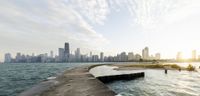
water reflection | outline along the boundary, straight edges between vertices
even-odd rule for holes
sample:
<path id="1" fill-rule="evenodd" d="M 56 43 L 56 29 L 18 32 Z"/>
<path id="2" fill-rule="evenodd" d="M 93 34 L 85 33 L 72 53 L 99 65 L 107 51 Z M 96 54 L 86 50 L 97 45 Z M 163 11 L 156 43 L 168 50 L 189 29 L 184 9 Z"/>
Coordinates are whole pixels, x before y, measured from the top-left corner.
<path id="1" fill-rule="evenodd" d="M 108 84 L 109 87 L 115 91 L 123 96 L 200 96 L 200 74 L 199 72 L 195 72 L 183 71 L 180 72 L 176 70 L 170 70 L 169 69 L 168 74 L 164 74 L 164 72 L 163 70 L 159 70 L 147 69 L 148 70 L 143 70 L 145 73 L 145 78 L 139 78 L 135 80 L 127 81 L 118 81 L 111 83 Z M 182 66 L 186 66 L 189 64 L 187 63 L 177 63 Z M 196 66 L 197 69 L 200 64 L 198 63 L 192 63 L 192 65 Z"/>

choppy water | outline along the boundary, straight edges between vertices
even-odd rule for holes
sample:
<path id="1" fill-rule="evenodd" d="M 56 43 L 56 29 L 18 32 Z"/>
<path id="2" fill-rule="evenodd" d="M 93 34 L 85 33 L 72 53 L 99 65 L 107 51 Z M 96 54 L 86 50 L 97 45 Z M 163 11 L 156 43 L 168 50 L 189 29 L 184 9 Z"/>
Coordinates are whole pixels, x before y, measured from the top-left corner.
<path id="1" fill-rule="evenodd" d="M 74 68 L 74 67 L 89 64 L 96 64 L 94 63 L 51 63 L 47 64 L 43 63 L 27 64 L 21 64 L 17 63 L 19 64 L 0 64 L 0 96 L 15 96 L 22 92 L 23 91 L 44 80 L 45 80 L 49 77 L 54 76 L 63 71 L 67 69 Z"/>
<path id="2" fill-rule="evenodd" d="M 200 96 L 200 70 L 198 69 L 199 72 L 195 72 L 181 71 L 181 72 L 173 70 L 168 71 L 168 74 L 166 74 L 165 75 L 164 70 L 155 70 L 149 69 L 147 70 L 143 70 L 145 73 L 145 77 L 143 78 L 139 78 L 134 80 L 126 81 L 118 81 L 111 83 L 108 84 L 108 86 L 116 92 L 122 95 L 123 96 Z M 179 63 L 179 65 L 187 66 L 189 64 L 185 63 Z M 193 63 L 193 66 L 194 64 L 197 68 L 200 64 L 198 63 Z"/>
<path id="3" fill-rule="evenodd" d="M 194 72 L 180 71 L 182 72 L 174 71 L 168 71 L 168 74 L 166 75 L 163 70 L 142 70 L 145 71 L 145 78 L 140 78 L 135 80 L 127 81 L 119 81 L 108 84 L 109 87 L 115 91 L 123 96 L 200 96 L 200 69 L 199 72 Z M 73 68 L 77 66 L 80 66 L 90 64 L 98 64 L 96 63 L 53 63 L 45 64 L 42 63 L 38 64 L 0 64 L 0 96 L 15 96 L 25 90 L 42 81 L 47 79 L 48 78 L 56 75 L 67 69 Z M 194 64 L 197 68 L 200 64 L 200 63 L 194 63 Z M 180 63 L 180 65 L 187 66 L 187 63 Z"/>

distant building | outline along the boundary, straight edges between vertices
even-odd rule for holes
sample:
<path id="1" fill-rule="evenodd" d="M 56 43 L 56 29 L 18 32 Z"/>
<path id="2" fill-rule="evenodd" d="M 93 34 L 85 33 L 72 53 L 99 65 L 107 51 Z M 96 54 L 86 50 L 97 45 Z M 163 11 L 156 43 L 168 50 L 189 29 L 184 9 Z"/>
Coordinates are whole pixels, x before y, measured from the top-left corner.
<path id="1" fill-rule="evenodd" d="M 126 52 L 122 52 L 120 55 L 120 60 L 123 61 L 127 61 L 128 59 L 127 54 L 126 56 Z"/>
<path id="2" fill-rule="evenodd" d="M 69 59 L 70 57 L 69 62 L 75 62 L 75 55 L 74 54 L 70 54 Z M 72 52 L 71 51 L 71 53 L 72 53 Z"/>
<path id="3" fill-rule="evenodd" d="M 69 43 L 65 43 L 64 52 L 64 59 L 65 63 L 67 61 L 69 61 L 70 52 Z"/>
<path id="4" fill-rule="evenodd" d="M 192 60 L 196 60 L 196 50 L 193 50 L 192 53 L 192 59 L 191 57 Z"/>
<path id="5" fill-rule="evenodd" d="M 160 60 L 161 56 L 161 54 L 160 53 L 156 53 L 155 55 L 155 59 L 158 60 Z"/>
<path id="6" fill-rule="evenodd" d="M 90 52 L 89 61 L 92 61 L 92 52 Z"/>
<path id="7" fill-rule="evenodd" d="M 20 62 L 22 63 L 26 63 L 27 62 L 26 57 L 24 54 L 22 54 Z"/>
<path id="8" fill-rule="evenodd" d="M 59 56 L 55 55 L 55 62 L 60 62 L 59 59 L 60 59 Z"/>
<path id="9" fill-rule="evenodd" d="M 48 54 L 46 52 L 45 54 L 41 54 L 39 55 L 40 61 L 40 62 L 45 63 L 47 63 L 47 58 Z"/>
<path id="10" fill-rule="evenodd" d="M 64 53 L 64 49 L 63 48 L 59 48 L 58 51 L 59 51 L 58 54 L 59 52 L 58 57 L 58 61 L 60 62 L 64 62 L 65 54 Z"/>
<path id="11" fill-rule="evenodd" d="M 142 56 L 144 60 L 148 60 L 149 58 L 149 49 L 150 48 L 146 47 L 142 50 Z"/>
<path id="12" fill-rule="evenodd" d="M 87 62 L 87 57 L 88 59 L 87 55 L 81 55 L 81 60 L 79 61 L 83 62 Z"/>
<path id="13" fill-rule="evenodd" d="M 50 51 L 50 57 L 53 58 L 54 58 L 54 56 L 53 51 Z"/>
<path id="14" fill-rule="evenodd" d="M 137 54 L 135 56 L 135 60 L 138 61 L 143 58 L 140 56 L 142 55 Z"/>
<path id="15" fill-rule="evenodd" d="M 178 61 L 182 60 L 182 52 L 178 52 L 176 56 L 176 60 Z"/>
<path id="16" fill-rule="evenodd" d="M 107 60 L 107 62 L 113 62 L 114 61 L 114 57 L 113 56 L 109 56 L 106 58 Z M 105 59 L 103 60 L 105 61 Z"/>
<path id="17" fill-rule="evenodd" d="M 92 57 L 92 61 L 95 62 L 99 61 L 99 56 L 97 55 L 93 55 Z"/>
<path id="18" fill-rule="evenodd" d="M 128 61 L 134 60 L 134 56 L 133 52 L 129 52 L 128 55 Z"/>
<path id="19" fill-rule="evenodd" d="M 18 63 L 20 63 L 22 59 L 21 53 L 17 53 L 16 58 L 16 63 L 20 62 Z"/>
<path id="20" fill-rule="evenodd" d="M 80 48 L 77 48 L 76 52 L 75 50 L 75 58 L 77 62 L 80 62 L 81 60 L 81 55 Z"/>
<path id="21" fill-rule="evenodd" d="M 104 53 L 102 51 L 100 54 L 100 61 L 103 62 L 104 62 Z"/>
<path id="22" fill-rule="evenodd" d="M 115 61 L 121 61 L 121 55 L 119 54 L 118 53 L 115 59 Z"/>
<path id="23" fill-rule="evenodd" d="M 11 63 L 12 59 L 11 54 L 9 53 L 7 53 L 5 54 L 4 63 Z"/>

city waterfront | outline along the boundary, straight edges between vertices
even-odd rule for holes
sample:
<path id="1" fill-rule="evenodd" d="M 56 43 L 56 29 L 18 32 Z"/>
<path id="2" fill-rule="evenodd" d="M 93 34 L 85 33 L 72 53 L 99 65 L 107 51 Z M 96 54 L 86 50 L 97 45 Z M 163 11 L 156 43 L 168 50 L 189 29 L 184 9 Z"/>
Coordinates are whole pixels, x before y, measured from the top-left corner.
<path id="1" fill-rule="evenodd" d="M 0 96 L 200 96 L 200 37 L 200 10 L 200 0 L 1 0 L 0 3 L 0 77 Z"/>
<path id="2" fill-rule="evenodd" d="M 145 69 L 147 70 L 140 70 L 145 72 L 145 76 L 146 77 L 133 80 L 125 81 L 118 81 L 112 82 L 107 84 L 111 90 L 113 90 L 117 93 L 122 95 L 123 96 L 138 96 L 144 95 L 148 96 L 157 95 L 168 96 L 166 95 L 175 96 L 173 95 L 180 96 L 197 96 L 200 89 L 198 86 L 200 82 L 198 79 L 200 77 L 200 73 L 196 72 L 182 71 L 180 72 L 176 70 L 170 70 L 169 69 L 168 74 L 164 74 L 164 70 L 154 69 L 155 70 L 149 69 Z M 47 80 L 62 73 L 64 70 L 68 70 L 75 67 L 78 67 L 86 65 L 91 65 L 98 64 L 100 63 L 26 63 L 20 63 L 18 64 L 1 64 L 0 67 L 0 80 L 1 78 L 0 87 L 0 95 L 3 96 L 15 96 L 24 91 L 41 82 L 45 80 Z M 200 63 L 190 63 L 196 66 L 197 71 L 200 71 L 197 66 L 200 66 Z M 182 66 L 187 66 L 189 63 L 175 63 Z M 123 62 L 125 63 L 116 63 L 119 64 L 131 64 L 131 62 L 127 62 L 129 63 Z M 177 90 L 173 90 L 174 87 Z M 113 64 L 117 64 L 115 63 L 113 62 Z"/>

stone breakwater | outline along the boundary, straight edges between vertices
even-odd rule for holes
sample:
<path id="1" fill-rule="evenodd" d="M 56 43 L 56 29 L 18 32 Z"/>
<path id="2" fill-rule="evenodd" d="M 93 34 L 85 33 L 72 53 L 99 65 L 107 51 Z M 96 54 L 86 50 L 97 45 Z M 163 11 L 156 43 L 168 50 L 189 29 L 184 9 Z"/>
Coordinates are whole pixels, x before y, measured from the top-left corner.
<path id="1" fill-rule="evenodd" d="M 144 76 L 144 73 L 137 73 L 137 72 L 130 74 L 131 73 L 127 74 L 109 75 L 98 77 L 102 79 L 99 80 L 97 76 L 92 75 L 89 71 L 91 67 L 89 66 L 81 66 L 83 67 L 78 67 L 70 70 L 66 70 L 63 74 L 57 77 L 47 81 L 45 81 L 37 85 L 26 91 L 22 92 L 19 96 L 116 96 L 117 94 L 113 91 L 108 88 L 103 82 L 104 80 L 108 81 L 121 80 L 124 78 L 126 81 L 126 78 L 129 79 L 133 78 L 135 76 L 140 77 Z M 107 70 L 102 70 L 105 71 Z"/>

